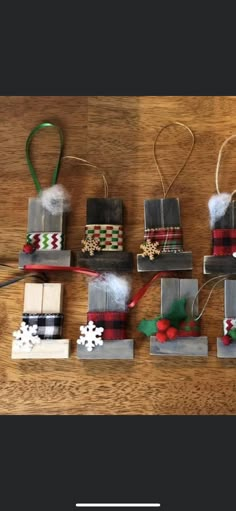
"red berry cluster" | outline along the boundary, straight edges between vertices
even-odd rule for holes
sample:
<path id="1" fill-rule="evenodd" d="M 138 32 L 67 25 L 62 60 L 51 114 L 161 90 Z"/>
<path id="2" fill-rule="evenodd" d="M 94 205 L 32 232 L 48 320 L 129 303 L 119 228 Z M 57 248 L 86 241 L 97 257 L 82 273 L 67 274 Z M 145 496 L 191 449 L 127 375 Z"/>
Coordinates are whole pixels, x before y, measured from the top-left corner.
<path id="1" fill-rule="evenodd" d="M 221 339 L 224 345 L 229 345 L 232 341 L 231 337 L 228 335 L 224 335 Z"/>
<path id="2" fill-rule="evenodd" d="M 175 327 L 171 326 L 171 324 L 170 320 L 166 319 L 160 319 L 157 323 L 157 328 L 158 330 L 156 334 L 156 338 L 158 341 L 163 343 L 169 340 L 173 340 L 177 337 L 178 331 Z"/>
<path id="3" fill-rule="evenodd" d="M 33 253 L 36 249 L 35 245 L 32 243 L 26 243 L 23 247 L 23 252 L 29 254 Z"/>

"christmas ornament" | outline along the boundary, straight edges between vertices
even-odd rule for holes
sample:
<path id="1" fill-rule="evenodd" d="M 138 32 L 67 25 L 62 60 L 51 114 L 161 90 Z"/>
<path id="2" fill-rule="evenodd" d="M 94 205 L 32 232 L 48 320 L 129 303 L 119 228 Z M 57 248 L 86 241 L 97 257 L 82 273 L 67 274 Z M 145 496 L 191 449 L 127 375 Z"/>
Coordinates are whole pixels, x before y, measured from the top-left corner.
<path id="1" fill-rule="evenodd" d="M 210 228 L 212 229 L 212 255 L 204 257 L 204 261 L 203 268 L 204 274 L 219 274 L 235 274 L 236 272 L 236 217 L 235 211 L 236 213 L 235 201 L 233 197 L 236 191 L 235 190 L 231 193 L 225 192 L 220 192 L 219 183 L 219 173 L 223 149 L 232 139 L 236 138 L 236 135 L 232 135 L 225 140 L 221 146 L 218 156 L 215 177 L 216 193 L 210 198 L 208 203 Z"/>
<path id="2" fill-rule="evenodd" d="M 88 288 L 88 303 L 87 326 L 79 327 L 83 335 L 78 340 L 77 354 L 80 359 L 133 359 L 133 349 L 134 341 L 128 338 L 126 333 L 128 314 L 128 302 L 130 294 L 130 282 L 127 276 L 123 276 L 112 273 L 103 273 L 98 277 L 90 280 Z M 96 337 L 98 333 L 98 340 L 96 343 Z"/>
<path id="3" fill-rule="evenodd" d="M 159 199 L 148 199 L 144 201 L 144 221 L 145 225 L 144 242 L 139 246 L 144 252 L 137 255 L 137 268 L 138 272 L 146 271 L 181 270 L 192 270 L 192 252 L 184 252 L 183 243 L 183 234 L 181 224 L 179 198 L 166 198 L 172 186 L 186 165 L 193 151 L 195 141 L 193 133 L 189 127 L 179 122 L 175 122 L 167 125 L 162 128 L 157 135 L 154 144 L 154 157 L 163 190 L 163 198 Z M 169 186 L 165 189 L 163 177 L 156 155 L 156 143 L 162 131 L 174 125 L 182 127 L 190 133 L 191 137 L 191 145 L 184 163 L 178 171 Z"/>
<path id="4" fill-rule="evenodd" d="M 24 291 L 24 305 L 22 322 L 19 330 L 13 333 L 14 339 L 12 345 L 12 359 L 44 359 L 51 358 L 60 359 L 69 357 L 70 340 L 62 338 L 62 334 L 63 316 L 62 312 L 63 300 L 63 285 L 59 283 L 45 283 L 26 283 Z"/>
<path id="5" fill-rule="evenodd" d="M 123 203 L 121 199 L 112 198 L 108 198 L 108 184 L 105 174 L 101 171 L 104 187 L 104 198 L 88 198 L 87 201 L 86 225 L 84 231 L 84 237 L 81 241 L 81 250 L 77 252 L 76 261 L 77 265 L 84 268 L 90 268 L 99 272 L 110 271 L 128 272 L 133 270 L 133 254 L 124 251 L 123 214 Z M 83 165 L 99 169 L 94 165 L 86 160 L 73 156 L 66 156 L 62 158 L 72 159 Z"/>
<path id="6" fill-rule="evenodd" d="M 39 264 L 43 264 L 51 266 L 71 266 L 71 250 L 65 250 L 65 224 L 66 214 L 70 209 L 70 196 L 68 192 L 62 185 L 57 183 L 60 167 L 64 142 L 62 130 L 54 124 L 48 122 L 44 122 L 35 127 L 30 133 L 26 142 L 26 159 L 38 196 L 35 198 L 29 198 L 28 207 L 28 218 L 27 241 L 19 255 L 19 267 L 23 268 L 27 265 L 36 266 Z M 58 160 L 52 176 L 51 187 L 42 189 L 30 157 L 30 148 L 32 139 L 38 132 L 45 128 L 53 128 L 57 130 L 60 138 L 60 147 Z"/>

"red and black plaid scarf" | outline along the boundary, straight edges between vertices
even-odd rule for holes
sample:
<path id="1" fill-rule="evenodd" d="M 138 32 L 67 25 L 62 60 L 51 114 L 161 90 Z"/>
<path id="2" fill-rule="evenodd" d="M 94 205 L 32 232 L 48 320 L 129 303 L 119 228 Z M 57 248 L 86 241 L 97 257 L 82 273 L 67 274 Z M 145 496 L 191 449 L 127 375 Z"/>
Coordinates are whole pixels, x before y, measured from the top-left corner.
<path id="1" fill-rule="evenodd" d="M 162 252 L 183 252 L 183 235 L 181 227 L 165 227 L 167 228 L 146 229 L 144 236 L 145 241 L 149 239 L 154 242 L 158 242 Z"/>
<path id="2" fill-rule="evenodd" d="M 103 340 L 121 340 L 126 338 L 126 326 L 127 312 L 112 312 L 107 311 L 103 312 L 87 312 L 87 321 L 93 321 L 97 327 L 103 327 L 104 331 L 102 335 Z"/>
<path id="3" fill-rule="evenodd" d="M 214 229 L 212 235 L 213 233 L 213 255 L 219 256 L 232 255 L 235 251 L 236 253 L 236 229 Z"/>

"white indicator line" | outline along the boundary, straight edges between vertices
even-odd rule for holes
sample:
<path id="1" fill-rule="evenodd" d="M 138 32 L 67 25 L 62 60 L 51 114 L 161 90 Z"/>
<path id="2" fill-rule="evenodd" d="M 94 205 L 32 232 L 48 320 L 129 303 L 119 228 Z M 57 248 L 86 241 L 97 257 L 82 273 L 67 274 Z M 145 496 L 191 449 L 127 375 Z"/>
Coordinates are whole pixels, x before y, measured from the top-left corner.
<path id="1" fill-rule="evenodd" d="M 117 508 L 128 507 L 130 508 L 135 507 L 143 508 L 147 507 L 152 508 L 160 507 L 160 503 L 92 503 L 78 503 L 77 502 L 76 507 L 89 507 L 93 508 L 104 507 L 119 507 Z"/>

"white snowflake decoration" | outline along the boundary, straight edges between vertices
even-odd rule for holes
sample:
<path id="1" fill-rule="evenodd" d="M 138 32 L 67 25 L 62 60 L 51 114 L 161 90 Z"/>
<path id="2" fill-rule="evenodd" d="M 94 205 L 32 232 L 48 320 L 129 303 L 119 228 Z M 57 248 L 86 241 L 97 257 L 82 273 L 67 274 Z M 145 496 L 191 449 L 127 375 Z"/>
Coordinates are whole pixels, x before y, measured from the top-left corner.
<path id="1" fill-rule="evenodd" d="M 21 325 L 19 330 L 13 332 L 13 336 L 16 340 L 16 348 L 20 351 L 30 352 L 35 344 L 39 344 L 41 341 L 40 337 L 37 334 L 38 327 L 36 324 L 32 325 L 33 326 L 28 325 L 23 321 Z"/>
<path id="2" fill-rule="evenodd" d="M 89 321 L 87 325 L 85 326 L 81 326 L 80 329 L 81 333 L 80 337 L 77 341 L 78 344 L 82 344 L 86 347 L 88 351 L 92 351 L 95 346 L 101 346 L 103 345 L 103 341 L 101 337 L 102 333 L 105 329 L 102 327 L 96 327 L 96 326 L 93 321 Z"/>

